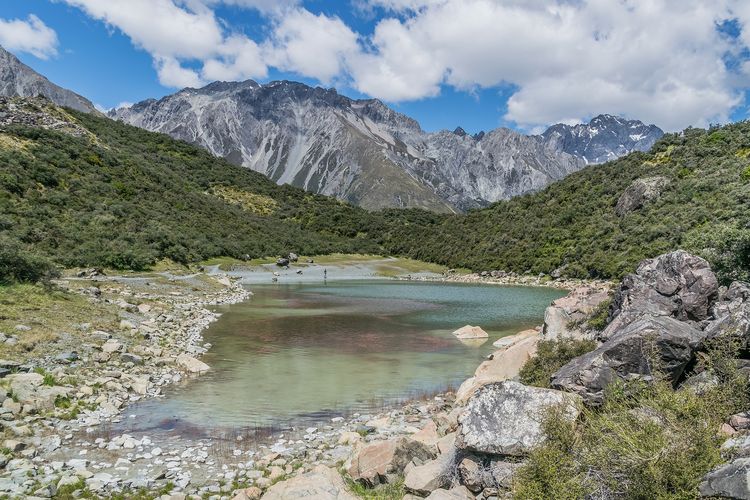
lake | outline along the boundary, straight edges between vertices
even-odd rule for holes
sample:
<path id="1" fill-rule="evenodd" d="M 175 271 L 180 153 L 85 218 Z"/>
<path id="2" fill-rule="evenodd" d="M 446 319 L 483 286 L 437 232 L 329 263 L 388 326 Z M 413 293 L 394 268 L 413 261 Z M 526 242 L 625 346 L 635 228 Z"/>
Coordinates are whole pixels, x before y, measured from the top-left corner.
<path id="1" fill-rule="evenodd" d="M 549 288 L 379 280 L 252 286 L 253 298 L 244 303 L 216 308 L 223 316 L 204 333 L 205 340 L 214 346 L 202 358 L 213 370 L 197 379 L 165 389 L 165 397 L 143 401 L 125 412 L 138 417 L 122 422 L 129 430 L 243 428 L 279 427 L 319 422 L 337 415 L 376 412 L 384 406 L 458 387 L 493 349 L 492 341 L 541 323 L 546 305 L 566 292 Z M 489 333 L 489 340 L 480 346 L 461 343 L 451 332 L 465 324 L 479 325 Z"/>

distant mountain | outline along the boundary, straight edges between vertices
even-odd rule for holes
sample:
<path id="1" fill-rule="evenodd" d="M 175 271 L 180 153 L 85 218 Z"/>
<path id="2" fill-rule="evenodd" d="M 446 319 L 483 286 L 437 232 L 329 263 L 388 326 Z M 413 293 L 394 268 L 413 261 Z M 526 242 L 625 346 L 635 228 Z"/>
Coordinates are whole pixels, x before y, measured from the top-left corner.
<path id="1" fill-rule="evenodd" d="M 542 134 L 547 143 L 554 145 L 556 149 L 585 159 L 587 163 L 602 163 L 619 158 L 633 151 L 648 151 L 664 133 L 661 129 L 654 125 L 646 125 L 640 121 L 627 119 L 605 114 L 594 117 L 588 124 L 580 124 L 573 126 L 558 124 L 551 127 Z"/>
<path id="2" fill-rule="evenodd" d="M 0 47 L 0 96 L 9 97 L 30 97 L 43 96 L 58 105 L 89 113 L 99 114 L 92 103 L 85 98 L 71 91 L 56 85 L 43 76 L 39 74 L 16 58 L 13 54 Z"/>
<path id="3" fill-rule="evenodd" d="M 504 127 L 471 136 L 459 127 L 455 131 L 425 132 L 414 119 L 394 111 L 377 99 L 352 100 L 331 89 L 313 88 L 300 83 L 281 81 L 261 85 L 253 81 L 235 83 L 217 82 L 200 89 L 186 89 L 159 100 L 150 100 L 110 112 L 110 116 L 130 124 L 200 145 L 234 163 L 263 173 L 278 183 L 287 183 L 317 193 L 335 196 L 367 208 L 416 207 L 439 211 L 462 211 L 538 190 L 589 164 L 650 147 L 655 132 L 647 138 L 633 139 L 639 132 L 631 132 L 631 124 L 643 124 L 610 117 L 596 117 L 607 122 L 607 142 L 597 139 L 594 122 L 576 127 L 556 126 L 540 136 L 528 136 Z"/>

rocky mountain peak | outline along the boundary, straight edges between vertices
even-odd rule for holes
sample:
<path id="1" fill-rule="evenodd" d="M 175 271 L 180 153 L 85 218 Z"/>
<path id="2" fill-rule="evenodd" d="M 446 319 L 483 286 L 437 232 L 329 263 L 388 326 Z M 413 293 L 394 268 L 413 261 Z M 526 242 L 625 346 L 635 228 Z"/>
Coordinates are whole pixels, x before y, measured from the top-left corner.
<path id="1" fill-rule="evenodd" d="M 15 56 L 0 46 L 0 96 L 11 97 L 32 97 L 43 96 L 58 105 L 89 113 L 99 114 L 94 105 L 87 99 L 71 91 L 58 86 L 23 63 Z"/>

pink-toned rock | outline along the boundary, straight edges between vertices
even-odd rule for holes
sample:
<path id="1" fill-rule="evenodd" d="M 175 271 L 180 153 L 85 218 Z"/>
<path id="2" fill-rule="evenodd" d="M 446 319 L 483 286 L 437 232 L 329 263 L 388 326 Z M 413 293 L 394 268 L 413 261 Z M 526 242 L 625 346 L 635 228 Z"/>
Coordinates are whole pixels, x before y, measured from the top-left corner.
<path id="1" fill-rule="evenodd" d="M 201 361 L 193 357 L 186 354 L 180 354 L 176 360 L 178 366 L 183 370 L 189 373 L 197 373 L 195 374 L 203 373 L 211 369 L 209 366 Z"/>
<path id="2" fill-rule="evenodd" d="M 579 339 L 584 337 L 584 333 L 577 326 L 573 326 L 576 322 L 584 319 L 596 309 L 600 304 L 609 299 L 609 290 L 587 286 L 583 286 L 573 290 L 566 296 L 555 300 L 545 311 L 544 325 L 542 333 L 545 340 L 553 340 L 561 338 L 574 338 Z"/>
<path id="3" fill-rule="evenodd" d="M 536 329 L 528 329 L 509 336 L 503 337 L 494 342 L 493 346 L 499 349 L 506 349 L 514 345 L 519 342 L 531 337 L 539 336 L 540 331 Z"/>
<path id="4" fill-rule="evenodd" d="M 409 438 L 401 438 L 369 443 L 361 448 L 358 452 L 354 454 L 347 468 L 347 472 L 353 480 L 369 486 L 374 486 L 387 482 L 389 475 L 398 475 L 402 473 L 405 467 L 415 459 L 421 462 L 433 459 L 436 455 L 435 447 L 426 445 L 419 441 Z"/>
<path id="5" fill-rule="evenodd" d="M 257 500 L 261 498 L 262 492 L 259 487 L 249 487 L 239 492 L 234 496 L 232 500 Z"/>
<path id="6" fill-rule="evenodd" d="M 467 380 L 461 385 L 456 393 L 456 403 L 460 405 L 466 403 L 479 388 L 490 383 L 503 381 L 515 378 L 519 373 L 521 369 L 530 358 L 536 355 L 537 346 L 541 337 L 537 332 L 537 336 L 529 336 L 509 347 L 495 352 L 477 368 L 474 376 Z"/>
<path id="7" fill-rule="evenodd" d="M 357 500 L 355 496 L 349 492 L 343 479 L 335 470 L 319 465 L 310 472 L 296 476 L 290 479 L 282 481 L 270 487 L 262 497 L 262 500 L 291 500 L 295 499 L 316 500 Z"/>
<path id="8" fill-rule="evenodd" d="M 467 325 L 453 332 L 453 335 L 460 339 L 477 339 L 488 338 L 488 334 L 481 327 L 475 326 Z"/>
<path id="9" fill-rule="evenodd" d="M 437 427 L 434 421 L 430 421 L 418 432 L 412 435 L 412 439 L 416 440 L 425 444 L 429 446 L 435 446 L 440 438 L 437 431 Z"/>

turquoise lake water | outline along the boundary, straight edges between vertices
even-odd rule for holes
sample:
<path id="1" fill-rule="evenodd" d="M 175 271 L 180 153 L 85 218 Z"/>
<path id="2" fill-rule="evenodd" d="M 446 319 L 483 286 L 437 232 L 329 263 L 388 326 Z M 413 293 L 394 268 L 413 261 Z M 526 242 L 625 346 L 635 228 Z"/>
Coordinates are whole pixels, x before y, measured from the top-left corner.
<path id="1" fill-rule="evenodd" d="M 166 397 L 144 401 L 125 412 L 138 416 L 123 423 L 143 429 L 199 429 L 300 425 L 354 412 L 370 413 L 397 402 L 458 387 L 493 349 L 493 340 L 542 323 L 545 306 L 566 292 L 547 288 L 491 286 L 378 280 L 313 284 L 252 286 L 254 297 L 245 303 L 217 308 L 224 315 L 205 332 L 204 339 L 214 346 L 202 359 L 213 368 L 206 376 L 166 389 Z M 465 324 L 479 325 L 489 333 L 490 339 L 480 346 L 463 344 L 451 332 Z"/>

